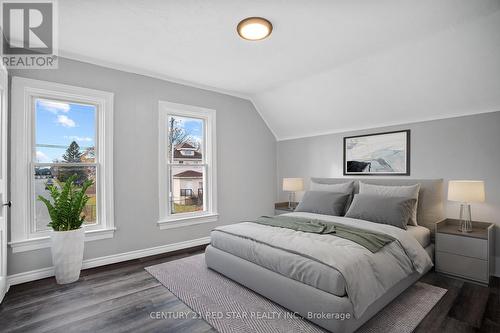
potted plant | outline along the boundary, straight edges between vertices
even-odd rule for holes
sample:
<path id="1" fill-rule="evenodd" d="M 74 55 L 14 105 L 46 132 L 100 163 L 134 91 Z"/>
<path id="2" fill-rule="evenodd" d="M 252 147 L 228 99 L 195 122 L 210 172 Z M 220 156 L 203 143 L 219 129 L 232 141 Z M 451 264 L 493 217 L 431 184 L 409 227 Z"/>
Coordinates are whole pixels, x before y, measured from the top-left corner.
<path id="1" fill-rule="evenodd" d="M 82 212 L 89 198 L 86 194 L 87 189 L 94 184 L 92 180 L 86 180 L 79 187 L 76 183 L 78 175 L 75 174 L 67 179 L 64 183 L 58 183 L 58 186 L 48 184 L 48 188 L 52 201 L 42 196 L 38 196 L 38 200 L 42 201 L 47 207 L 51 221 L 48 225 L 54 230 L 51 234 L 51 248 L 53 263 L 55 267 L 55 275 L 57 283 L 62 284 L 70 283 L 78 280 L 82 266 L 84 245 L 84 228 L 82 227 L 85 217 Z"/>

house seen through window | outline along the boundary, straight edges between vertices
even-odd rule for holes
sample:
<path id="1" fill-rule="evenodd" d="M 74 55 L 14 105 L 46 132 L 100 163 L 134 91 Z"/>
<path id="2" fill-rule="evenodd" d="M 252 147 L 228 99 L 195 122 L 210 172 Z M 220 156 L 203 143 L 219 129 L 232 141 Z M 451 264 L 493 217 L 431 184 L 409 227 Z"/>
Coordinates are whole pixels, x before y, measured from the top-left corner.
<path id="1" fill-rule="evenodd" d="M 170 214 L 196 212 L 204 210 L 204 199 L 203 190 L 205 182 L 206 166 L 203 152 L 204 140 L 204 119 L 184 117 L 173 115 L 169 115 L 167 119 L 168 123 L 168 145 L 170 176 L 169 182 L 170 202 Z"/>

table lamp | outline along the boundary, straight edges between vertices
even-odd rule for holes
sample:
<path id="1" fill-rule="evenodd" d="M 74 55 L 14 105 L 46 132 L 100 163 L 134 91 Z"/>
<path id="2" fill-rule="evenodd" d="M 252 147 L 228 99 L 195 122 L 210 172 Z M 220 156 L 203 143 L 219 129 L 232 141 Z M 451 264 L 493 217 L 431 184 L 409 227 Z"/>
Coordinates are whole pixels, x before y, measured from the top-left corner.
<path id="1" fill-rule="evenodd" d="M 451 201 L 461 202 L 460 211 L 460 225 L 459 230 L 463 232 L 472 232 L 472 220 L 470 203 L 479 202 L 484 202 L 485 198 L 484 181 L 453 180 L 452 180 L 448 184 L 448 200 Z"/>
<path id="2" fill-rule="evenodd" d="M 295 200 L 295 192 L 300 191 L 302 191 L 304 188 L 303 178 L 283 178 L 283 191 L 285 191 L 289 192 L 289 194 L 288 199 L 289 197 L 288 208 L 291 209 L 295 207 L 292 207 L 292 202 L 296 201 Z"/>

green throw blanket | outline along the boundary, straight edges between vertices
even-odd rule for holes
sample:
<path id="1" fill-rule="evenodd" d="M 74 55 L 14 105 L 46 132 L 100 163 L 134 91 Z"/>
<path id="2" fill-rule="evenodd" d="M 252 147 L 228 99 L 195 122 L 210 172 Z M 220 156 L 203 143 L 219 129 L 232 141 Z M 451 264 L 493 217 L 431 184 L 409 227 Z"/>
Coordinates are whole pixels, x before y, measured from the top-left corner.
<path id="1" fill-rule="evenodd" d="M 373 253 L 377 252 L 387 244 L 395 240 L 395 238 L 384 234 L 356 228 L 328 221 L 321 220 L 287 216 L 275 216 L 271 217 L 267 216 L 263 216 L 253 221 L 248 221 L 260 224 L 265 225 L 290 229 L 298 231 L 321 234 L 333 234 L 338 237 L 350 240 L 368 249 Z"/>

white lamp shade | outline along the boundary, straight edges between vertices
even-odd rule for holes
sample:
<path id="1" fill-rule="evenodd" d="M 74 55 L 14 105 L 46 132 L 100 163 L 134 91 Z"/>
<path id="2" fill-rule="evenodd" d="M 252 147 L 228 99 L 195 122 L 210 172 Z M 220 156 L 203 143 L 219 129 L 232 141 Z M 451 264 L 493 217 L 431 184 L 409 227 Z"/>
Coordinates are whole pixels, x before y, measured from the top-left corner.
<path id="1" fill-rule="evenodd" d="M 303 178 L 283 178 L 283 191 L 288 191 L 292 192 L 301 191 L 304 189 L 304 185 Z"/>
<path id="2" fill-rule="evenodd" d="M 485 202 L 485 197 L 484 182 L 482 181 L 453 180 L 448 182 L 448 200 L 462 202 L 466 203 L 479 202 Z"/>

